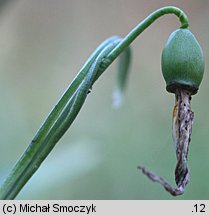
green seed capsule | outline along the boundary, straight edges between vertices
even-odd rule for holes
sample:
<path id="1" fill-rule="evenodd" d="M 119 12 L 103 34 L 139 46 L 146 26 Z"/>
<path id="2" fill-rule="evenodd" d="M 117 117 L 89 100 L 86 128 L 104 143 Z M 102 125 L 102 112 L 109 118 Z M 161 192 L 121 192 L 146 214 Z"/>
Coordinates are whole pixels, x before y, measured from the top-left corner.
<path id="1" fill-rule="evenodd" d="M 162 57 L 162 70 L 164 78 L 166 82 L 166 88 L 168 92 L 176 93 L 176 89 L 184 89 L 189 90 L 192 94 L 196 94 L 203 77 L 204 69 L 204 59 L 202 50 L 198 42 L 192 33 L 187 29 L 178 29 L 171 34 L 163 50 Z"/>

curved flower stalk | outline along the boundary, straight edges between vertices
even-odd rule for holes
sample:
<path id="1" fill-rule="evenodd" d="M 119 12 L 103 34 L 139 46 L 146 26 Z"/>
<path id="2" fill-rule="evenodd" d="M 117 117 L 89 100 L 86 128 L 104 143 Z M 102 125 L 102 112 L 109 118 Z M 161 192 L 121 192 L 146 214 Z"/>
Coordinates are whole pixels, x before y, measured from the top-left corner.
<path id="1" fill-rule="evenodd" d="M 152 13 L 140 23 L 126 36 L 122 39 L 116 36 L 110 38 L 104 41 L 94 52 L 89 58 L 59 101 L 55 106 L 43 124 L 37 132 L 30 144 L 16 164 L 0 188 L 0 199 L 14 199 L 19 192 L 40 166 L 44 160 L 48 155 L 59 140 L 71 125 L 78 114 L 84 102 L 94 83 L 113 61 L 119 56 L 119 67 L 116 92 L 114 95 L 115 101 L 115 106 L 119 106 L 123 98 L 123 94 L 126 84 L 131 57 L 130 48 L 132 41 L 158 18 L 166 14 L 175 14 L 179 19 L 181 23 L 181 29 L 187 29 L 189 25 L 187 17 L 183 11 L 175 7 L 170 6 L 168 7 L 161 8 Z M 186 143 L 189 144 L 190 139 L 182 139 L 183 134 L 181 130 L 175 136 L 177 146 L 184 146 L 183 156 L 177 149 L 177 156 L 178 162 L 176 170 L 178 174 L 178 182 L 185 182 L 185 173 L 178 172 L 182 166 L 182 160 L 184 160 L 184 166 L 186 162 L 188 150 Z M 183 113 L 181 104 L 183 99 L 182 89 L 187 90 L 191 88 L 181 88 L 186 83 L 173 83 L 171 79 L 167 86 L 167 90 L 171 90 L 176 93 L 176 98 L 178 106 L 178 116 Z M 174 190 L 166 181 L 150 172 L 143 167 L 139 167 L 151 180 L 160 182 L 172 195 L 180 195 L 172 192 Z M 191 133 L 191 125 L 190 123 L 193 119 L 193 115 L 191 115 L 191 121 L 188 119 L 189 136 Z M 181 122 L 178 120 L 176 124 L 174 120 L 174 124 L 181 128 Z M 169 88 L 170 84 L 176 84 L 177 88 Z M 186 100 L 188 108 L 190 100 Z M 196 92 L 199 85 L 195 85 Z M 178 188 L 183 186 L 177 183 Z M 166 74 L 164 74 L 165 79 L 167 79 Z M 168 75 L 170 80 L 172 75 Z M 182 117 L 183 120 L 188 117 Z"/>

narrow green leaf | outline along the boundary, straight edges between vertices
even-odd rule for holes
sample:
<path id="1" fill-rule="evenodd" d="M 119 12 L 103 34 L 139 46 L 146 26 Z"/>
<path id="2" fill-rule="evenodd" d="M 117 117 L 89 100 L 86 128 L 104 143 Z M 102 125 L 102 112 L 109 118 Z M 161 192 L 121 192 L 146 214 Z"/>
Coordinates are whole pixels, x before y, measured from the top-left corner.
<path id="1" fill-rule="evenodd" d="M 113 94 L 113 107 L 117 108 L 120 107 L 123 101 L 125 88 L 126 88 L 126 84 L 128 79 L 128 74 L 130 70 L 131 54 L 131 49 L 132 48 L 128 47 L 123 51 L 124 52 L 120 54 L 119 59 L 117 78 L 117 82 L 115 90 Z"/>

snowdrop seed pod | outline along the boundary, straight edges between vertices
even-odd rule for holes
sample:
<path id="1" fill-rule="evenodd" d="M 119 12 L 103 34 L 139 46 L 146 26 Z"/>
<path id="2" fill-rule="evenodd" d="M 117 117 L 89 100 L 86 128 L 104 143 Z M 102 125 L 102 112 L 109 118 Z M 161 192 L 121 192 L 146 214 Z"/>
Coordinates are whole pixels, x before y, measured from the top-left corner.
<path id="1" fill-rule="evenodd" d="M 176 154 L 177 162 L 175 172 L 175 181 L 177 187 L 173 187 L 163 178 L 148 170 L 142 166 L 138 167 L 147 177 L 153 181 L 161 184 L 171 195 L 176 196 L 183 194 L 187 184 L 189 183 L 190 173 L 187 164 L 189 147 L 191 139 L 192 127 L 194 118 L 194 114 L 191 108 L 191 95 L 196 94 L 203 77 L 204 69 L 204 59 L 201 47 L 192 33 L 186 28 L 182 28 L 173 32 L 170 36 L 163 50 L 162 57 L 162 70 L 164 78 L 166 82 L 166 87 L 167 91 L 175 94 L 175 105 L 173 110 L 172 121 L 173 138 L 176 149 Z"/>
<path id="2" fill-rule="evenodd" d="M 177 89 L 181 89 L 188 90 L 192 95 L 197 93 L 198 89 L 203 77 L 204 69 L 204 59 L 202 50 L 198 42 L 194 36 L 189 29 L 178 29 L 171 34 L 163 50 L 162 57 L 162 71 L 164 78 L 166 82 L 166 88 L 168 92 L 175 93 Z"/>

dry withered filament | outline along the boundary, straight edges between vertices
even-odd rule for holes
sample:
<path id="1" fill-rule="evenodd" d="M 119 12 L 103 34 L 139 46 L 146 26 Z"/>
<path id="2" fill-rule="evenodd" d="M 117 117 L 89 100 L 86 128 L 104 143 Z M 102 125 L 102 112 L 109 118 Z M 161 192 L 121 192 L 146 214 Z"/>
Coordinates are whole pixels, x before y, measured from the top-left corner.
<path id="1" fill-rule="evenodd" d="M 191 138 L 193 119 L 195 114 L 191 110 L 191 103 L 190 105 L 191 97 L 191 93 L 186 90 L 176 89 L 175 96 L 176 100 L 173 112 L 173 139 L 176 147 L 176 151 L 177 163 L 175 171 L 175 180 L 177 187 L 173 188 L 166 180 L 143 167 L 144 166 L 138 166 L 138 169 L 142 170 L 143 174 L 144 174 L 152 181 L 160 183 L 171 195 L 176 196 L 180 195 L 184 193 L 185 188 L 189 181 L 189 170 L 187 164 L 189 146 Z"/>

